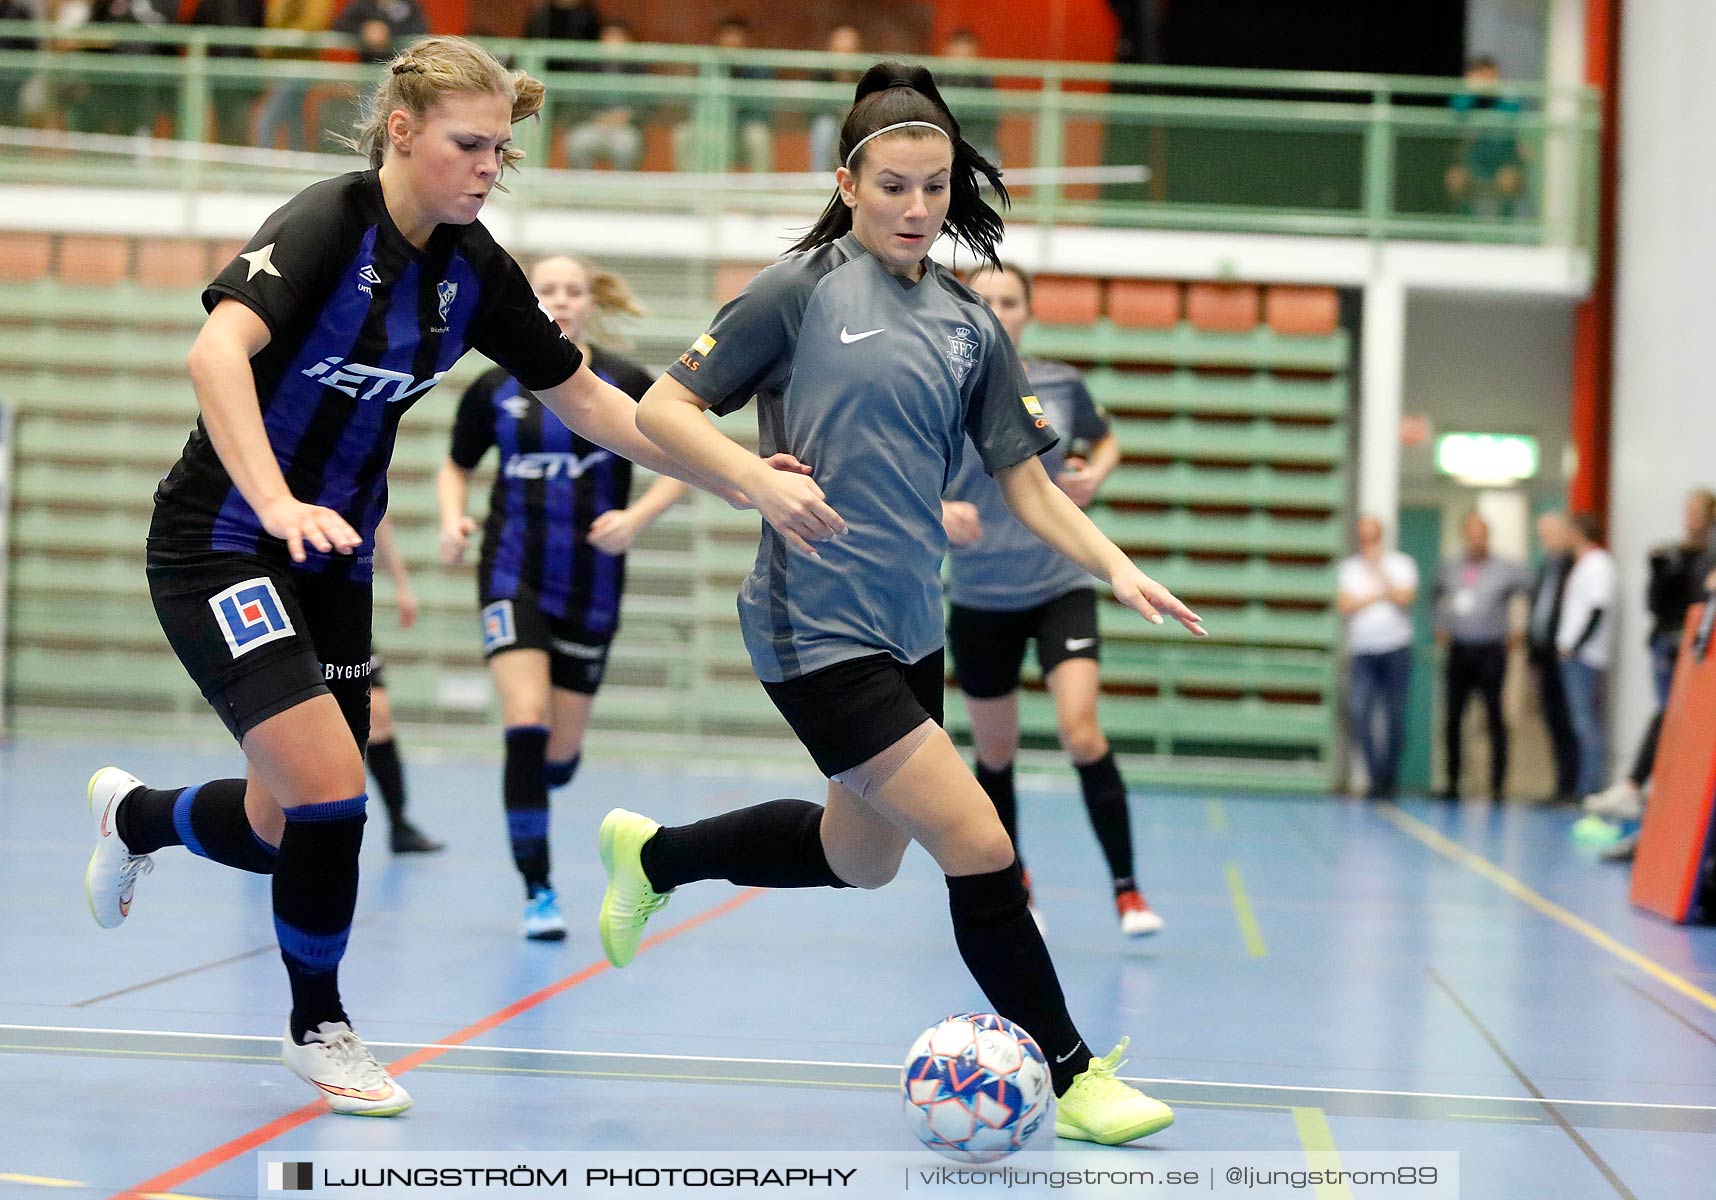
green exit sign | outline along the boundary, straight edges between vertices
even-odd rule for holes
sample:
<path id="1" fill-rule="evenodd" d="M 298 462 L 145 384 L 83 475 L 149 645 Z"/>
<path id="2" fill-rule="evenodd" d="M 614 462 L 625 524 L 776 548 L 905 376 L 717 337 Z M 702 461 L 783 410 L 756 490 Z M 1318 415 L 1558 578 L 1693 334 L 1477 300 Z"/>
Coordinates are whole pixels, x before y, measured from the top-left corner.
<path id="1" fill-rule="evenodd" d="M 1435 458 L 1438 471 L 1464 483 L 1483 486 L 1505 486 L 1535 477 L 1539 466 L 1539 450 L 1537 438 L 1525 435 L 1458 432 L 1441 435 L 1436 439 Z"/>

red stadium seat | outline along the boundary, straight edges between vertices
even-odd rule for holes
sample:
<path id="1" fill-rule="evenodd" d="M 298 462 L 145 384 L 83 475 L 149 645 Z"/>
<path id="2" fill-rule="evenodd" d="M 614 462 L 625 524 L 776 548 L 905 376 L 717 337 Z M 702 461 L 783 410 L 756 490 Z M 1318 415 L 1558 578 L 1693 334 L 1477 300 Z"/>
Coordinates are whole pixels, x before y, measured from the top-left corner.
<path id="1" fill-rule="evenodd" d="M 212 274 L 208 269 L 206 243 L 201 240 L 185 239 L 143 239 L 138 243 L 136 273 L 138 283 L 144 286 L 167 288 L 186 288 L 205 284 Z"/>
<path id="2" fill-rule="evenodd" d="M 1291 335 L 1326 336 L 1336 331 L 1339 319 L 1338 295 L 1333 288 L 1312 286 L 1272 286 L 1266 291 L 1264 301 L 1265 322 L 1274 332 Z"/>
<path id="3" fill-rule="evenodd" d="M 208 261 L 205 279 L 211 279 L 227 266 L 244 248 L 246 242 L 234 240 L 219 240 L 208 244 Z"/>
<path id="4" fill-rule="evenodd" d="M 1246 332 L 1255 328 L 1258 321 L 1259 289 L 1256 285 L 1198 282 L 1188 284 L 1186 292 L 1186 315 L 1192 325 L 1201 330 L 1215 332 Z"/>
<path id="5" fill-rule="evenodd" d="M 42 279 L 48 275 L 52 257 L 52 238 L 48 234 L 0 232 L 0 280 L 11 282 L 28 282 Z"/>
<path id="6" fill-rule="evenodd" d="M 1047 324 L 1072 325 L 1088 325 L 1097 320 L 1101 311 L 1101 286 L 1098 280 L 1085 277 L 1036 276 L 1032 286 L 1032 306 L 1034 319 Z"/>
<path id="7" fill-rule="evenodd" d="M 125 237 L 68 235 L 61 240 L 58 272 L 60 279 L 66 283 L 100 285 L 118 283 L 128 278 L 131 272 L 132 245 L 129 239 Z"/>
<path id="8" fill-rule="evenodd" d="M 1177 283 L 1168 281 L 1114 280 L 1108 284 L 1108 314 L 1116 325 L 1127 328 L 1144 329 L 1169 329 L 1180 321 L 1182 300 L 1181 289 Z"/>

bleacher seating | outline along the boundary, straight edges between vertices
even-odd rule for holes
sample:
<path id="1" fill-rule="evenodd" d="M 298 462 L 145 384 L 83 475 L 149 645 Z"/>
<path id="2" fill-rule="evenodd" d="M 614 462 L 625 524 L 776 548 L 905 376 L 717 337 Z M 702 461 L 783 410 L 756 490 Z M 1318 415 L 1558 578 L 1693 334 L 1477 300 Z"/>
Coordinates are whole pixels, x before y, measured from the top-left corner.
<path id="1" fill-rule="evenodd" d="M 1027 352 L 1077 362 L 1097 399 L 1111 411 L 1125 457 L 1094 516 L 1145 567 L 1203 611 L 1214 635 L 1206 644 L 1150 626 L 1110 602 L 1101 606 L 1106 649 L 1103 718 L 1119 748 L 1139 755 L 1140 777 L 1315 786 L 1326 781 L 1333 751 L 1337 622 L 1330 603 L 1344 523 L 1348 346 L 1333 292 L 1317 289 L 1045 277 L 1038 281 L 1038 323 L 1028 336 Z M 141 567 L 153 483 L 177 456 L 196 414 L 183 359 L 201 321 L 200 286 L 237 248 L 230 242 L 0 234 L 0 391 L 17 405 L 19 466 L 9 532 L 13 561 L 11 702 L 83 710 L 105 707 L 202 719 L 203 702 L 172 658 L 153 616 Z M 596 715 L 597 729 L 722 739 L 784 738 L 786 729 L 751 676 L 738 635 L 733 592 L 754 558 L 757 518 L 702 495 L 664 516 L 633 552 L 623 628 Z M 439 568 L 432 482 L 460 390 L 487 365 L 472 355 L 404 421 L 391 475 L 394 514 L 424 615 L 410 634 L 392 627 L 387 582 L 378 584 L 377 637 L 401 717 L 475 727 L 494 721 L 479 652 L 472 571 Z M 636 330 L 638 359 L 656 367 L 671 360 L 704 325 L 715 300 L 741 288 L 755 267 L 743 264 L 672 275 L 619 262 L 653 312 Z M 1030 675 L 1020 717 L 1030 745 L 1054 745 L 1053 711 Z M 740 415 L 721 424 L 741 440 L 755 432 Z M 485 503 L 487 477 L 475 481 L 473 507 Z M 956 699 L 947 710 L 956 730 L 965 718 Z"/>

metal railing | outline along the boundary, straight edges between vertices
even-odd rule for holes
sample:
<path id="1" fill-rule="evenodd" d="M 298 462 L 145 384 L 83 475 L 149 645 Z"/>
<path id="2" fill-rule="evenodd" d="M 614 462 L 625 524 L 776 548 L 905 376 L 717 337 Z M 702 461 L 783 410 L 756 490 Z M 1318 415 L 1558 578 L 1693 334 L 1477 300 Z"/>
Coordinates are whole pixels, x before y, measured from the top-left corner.
<path id="1" fill-rule="evenodd" d="M 1596 196 L 1599 101 L 1592 89 L 1507 84 L 1463 109 L 1451 103 L 1466 90 L 1461 80 L 1310 72 L 1251 71 L 994 60 L 925 60 L 950 84 L 943 92 L 973 141 L 997 149 L 1006 167 L 1034 173 L 1014 190 L 1015 218 L 1053 223 L 1590 247 Z M 851 79 L 874 59 L 809 52 L 726 51 L 700 46 L 631 46 L 493 39 L 487 46 L 549 86 L 543 120 L 519 125 L 515 138 L 538 169 L 562 156 L 557 141 L 601 111 L 625 107 L 644 148 L 643 171 L 522 171 L 511 177 L 509 206 L 620 208 L 627 211 L 813 213 L 830 189 L 826 172 L 806 173 L 812 126 L 837 119 L 850 99 Z M 352 42 L 343 36 L 194 28 L 85 27 L 70 36 L 46 23 L 0 23 L 0 40 L 34 38 L 41 48 L 0 50 L 0 120 L 119 135 L 156 131 L 198 146 L 237 119 L 249 136 L 255 107 L 284 85 L 319 132 L 345 125 L 378 68 L 352 61 Z M 121 186 L 281 190 L 328 172 L 322 159 L 269 158 L 266 167 L 210 149 L 162 162 L 144 145 L 117 159 L 13 137 L 0 147 L 0 182 L 87 182 Z M 1518 190 L 1505 196 L 1494 178 L 1498 162 L 1518 171 Z M 770 167 L 766 179 L 727 174 Z"/>

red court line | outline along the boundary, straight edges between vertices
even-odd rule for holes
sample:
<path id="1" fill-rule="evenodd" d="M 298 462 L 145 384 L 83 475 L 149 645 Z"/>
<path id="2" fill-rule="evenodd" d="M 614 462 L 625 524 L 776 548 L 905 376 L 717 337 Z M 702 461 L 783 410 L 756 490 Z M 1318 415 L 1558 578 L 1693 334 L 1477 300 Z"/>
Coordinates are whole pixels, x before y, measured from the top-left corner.
<path id="1" fill-rule="evenodd" d="M 186 1182 L 331 1112 L 323 1101 L 317 1100 L 114 1195 L 111 1200 L 142 1200 L 146 1194 L 173 1191 Z M 563 993 L 614 968 L 604 959 L 545 987 L 469 1025 L 436 1043 L 419 1049 L 389 1065 L 390 1072 L 398 1076 L 439 1057 L 448 1050 L 464 1044 Z M 767 889 L 751 887 L 720 904 L 641 941 L 640 953 L 731 911 L 762 894 Z M 350 1118 L 380 1120 L 392 1118 Z"/>

